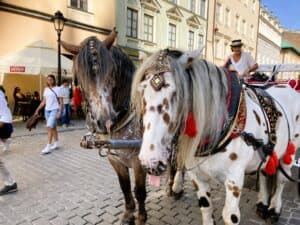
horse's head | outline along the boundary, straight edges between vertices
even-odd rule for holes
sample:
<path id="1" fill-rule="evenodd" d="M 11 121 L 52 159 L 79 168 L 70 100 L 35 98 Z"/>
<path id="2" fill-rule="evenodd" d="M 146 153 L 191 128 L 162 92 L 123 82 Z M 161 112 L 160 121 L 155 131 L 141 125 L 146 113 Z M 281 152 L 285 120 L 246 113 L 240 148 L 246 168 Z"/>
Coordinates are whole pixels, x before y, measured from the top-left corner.
<path id="1" fill-rule="evenodd" d="M 112 98 L 113 94 L 113 89 L 115 86 L 115 63 L 109 50 L 113 43 L 117 34 L 114 29 L 109 36 L 102 42 L 96 37 L 92 36 L 87 38 L 78 46 L 67 43 L 62 41 L 62 46 L 68 51 L 75 55 L 74 60 L 73 71 L 81 84 L 87 101 L 88 101 L 90 117 L 96 125 L 96 132 L 105 134 L 109 132 L 117 116 L 117 114 L 113 106 Z"/>
<path id="2" fill-rule="evenodd" d="M 189 93 L 187 82 L 185 82 L 188 78 L 185 71 L 185 67 L 192 61 L 192 57 L 196 57 L 194 52 L 184 53 L 177 51 L 163 50 L 147 59 L 141 66 L 135 76 L 132 93 L 132 101 L 138 115 L 142 118 L 144 131 L 143 132 L 143 141 L 140 152 L 139 157 L 143 166 L 147 169 L 148 173 L 155 175 L 159 175 L 165 171 L 174 149 L 174 144 L 180 132 L 182 125 L 182 121 L 186 116 L 188 106 L 187 101 Z"/>

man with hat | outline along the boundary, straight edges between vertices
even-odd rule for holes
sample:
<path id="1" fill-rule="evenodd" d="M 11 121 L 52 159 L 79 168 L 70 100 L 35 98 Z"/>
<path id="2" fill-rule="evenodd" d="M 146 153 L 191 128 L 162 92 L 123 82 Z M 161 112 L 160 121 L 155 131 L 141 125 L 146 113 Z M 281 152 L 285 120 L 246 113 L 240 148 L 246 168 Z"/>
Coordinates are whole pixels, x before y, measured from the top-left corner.
<path id="1" fill-rule="evenodd" d="M 237 40 L 233 40 L 230 46 L 233 53 L 226 61 L 225 65 L 223 65 L 231 71 L 236 71 L 240 79 L 249 76 L 250 72 L 251 72 L 255 71 L 258 67 L 258 65 L 250 54 L 246 52 L 242 51 L 243 42 L 239 39 L 238 38 Z"/>

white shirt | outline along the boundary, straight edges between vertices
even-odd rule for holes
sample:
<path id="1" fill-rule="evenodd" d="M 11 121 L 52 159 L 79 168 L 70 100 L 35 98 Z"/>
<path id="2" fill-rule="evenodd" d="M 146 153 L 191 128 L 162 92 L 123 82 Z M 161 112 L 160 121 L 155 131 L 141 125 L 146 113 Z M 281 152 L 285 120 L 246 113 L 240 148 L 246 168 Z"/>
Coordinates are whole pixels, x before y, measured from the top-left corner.
<path id="1" fill-rule="evenodd" d="M 234 61 L 233 56 L 230 56 L 230 58 L 232 65 L 238 73 L 238 74 L 242 74 L 248 69 L 256 64 L 255 60 L 253 58 L 249 53 L 243 52 L 242 51 L 240 60 L 237 62 Z"/>
<path id="2" fill-rule="evenodd" d="M 61 88 L 56 86 L 52 88 L 51 88 L 52 90 L 48 87 L 45 88 L 44 91 L 43 95 L 45 99 L 46 103 L 45 109 L 48 110 L 60 109 L 59 108 L 59 103 L 57 98 L 61 97 L 62 97 L 61 92 Z M 55 96 L 54 91 L 57 94 Z"/>
<path id="3" fill-rule="evenodd" d="M 12 123 L 12 115 L 9 108 L 8 109 L 8 105 L 4 94 L 0 89 L 0 122 L 8 123 Z"/>
<path id="4" fill-rule="evenodd" d="M 61 94 L 63 98 L 63 104 L 69 104 L 70 102 L 70 91 L 69 87 L 66 87 L 62 85 L 61 88 Z"/>

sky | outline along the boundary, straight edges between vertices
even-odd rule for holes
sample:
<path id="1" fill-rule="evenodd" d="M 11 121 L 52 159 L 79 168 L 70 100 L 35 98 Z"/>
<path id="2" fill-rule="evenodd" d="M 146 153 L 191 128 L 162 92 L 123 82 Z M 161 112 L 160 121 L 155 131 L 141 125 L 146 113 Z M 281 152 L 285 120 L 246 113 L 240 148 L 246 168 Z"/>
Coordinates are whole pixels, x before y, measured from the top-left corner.
<path id="1" fill-rule="evenodd" d="M 300 0 L 261 0 L 261 5 L 266 5 L 270 12 L 271 11 L 272 11 L 274 15 L 278 17 L 280 21 L 284 28 L 285 28 L 293 30 L 300 30 Z"/>

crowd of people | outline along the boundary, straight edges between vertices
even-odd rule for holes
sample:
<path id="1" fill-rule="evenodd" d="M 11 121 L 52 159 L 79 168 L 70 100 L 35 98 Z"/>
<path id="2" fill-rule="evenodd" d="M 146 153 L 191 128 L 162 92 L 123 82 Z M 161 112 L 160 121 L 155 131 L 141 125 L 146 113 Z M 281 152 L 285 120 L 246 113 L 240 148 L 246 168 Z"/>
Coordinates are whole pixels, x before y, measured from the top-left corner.
<path id="1" fill-rule="evenodd" d="M 60 85 L 60 90 L 63 96 L 63 108 L 60 123 L 58 123 L 67 128 L 70 124 L 70 120 L 72 112 L 79 118 L 83 118 L 82 103 L 82 93 L 80 89 L 77 85 L 74 88 L 70 87 L 70 82 L 67 80 L 63 80 L 61 87 Z M 13 94 L 14 103 L 13 112 L 13 116 L 22 116 L 24 121 L 25 121 L 34 114 L 39 105 L 40 105 L 41 101 L 40 95 L 38 91 L 34 91 L 33 93 L 28 92 L 25 94 L 23 94 L 20 87 L 15 87 Z"/>

